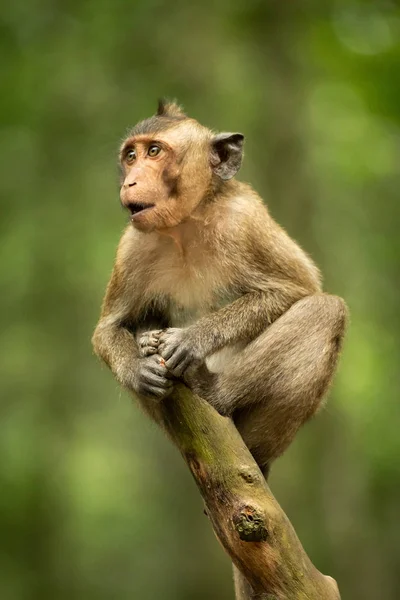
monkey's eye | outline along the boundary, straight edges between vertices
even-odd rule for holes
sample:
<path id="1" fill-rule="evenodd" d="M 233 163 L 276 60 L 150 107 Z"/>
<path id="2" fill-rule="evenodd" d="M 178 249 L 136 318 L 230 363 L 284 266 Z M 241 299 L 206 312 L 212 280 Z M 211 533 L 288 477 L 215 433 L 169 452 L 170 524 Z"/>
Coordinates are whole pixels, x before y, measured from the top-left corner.
<path id="1" fill-rule="evenodd" d="M 153 157 L 157 156 L 161 151 L 161 150 L 160 146 L 156 145 L 151 145 L 148 150 L 148 156 Z"/>
<path id="2" fill-rule="evenodd" d="M 135 149 L 132 148 L 126 151 L 125 158 L 126 162 L 131 163 L 136 159 L 136 153 Z"/>

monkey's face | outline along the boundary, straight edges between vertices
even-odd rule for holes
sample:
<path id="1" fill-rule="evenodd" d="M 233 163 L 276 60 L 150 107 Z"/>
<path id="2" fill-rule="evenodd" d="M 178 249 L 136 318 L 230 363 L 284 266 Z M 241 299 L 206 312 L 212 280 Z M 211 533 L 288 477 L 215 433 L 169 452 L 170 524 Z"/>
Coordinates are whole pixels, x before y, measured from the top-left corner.
<path id="1" fill-rule="evenodd" d="M 120 198 L 123 206 L 130 211 L 132 225 L 140 231 L 147 232 L 172 228 L 188 219 L 214 186 L 218 186 L 235 175 L 241 165 L 243 137 L 241 134 L 224 133 L 216 135 L 211 131 L 185 115 L 176 104 L 160 104 L 157 115 L 139 123 L 124 142 L 120 151 L 121 179 Z"/>
<path id="2" fill-rule="evenodd" d="M 174 178 L 172 172 L 173 158 L 172 149 L 160 140 L 134 138 L 127 140 L 121 155 L 121 162 L 123 174 L 123 179 L 120 191 L 120 198 L 123 206 L 129 210 L 132 224 L 137 228 L 144 231 L 151 231 L 163 225 L 160 221 L 160 210 L 166 203 L 172 191 L 171 184 Z"/>
<path id="3" fill-rule="evenodd" d="M 203 197 L 212 177 L 212 170 L 208 163 L 201 159 L 205 153 L 200 151 L 201 143 L 188 143 L 182 137 L 182 132 L 170 130 L 158 135 L 137 135 L 126 140 L 121 151 L 122 179 L 120 193 L 121 204 L 131 212 L 131 223 L 136 229 L 146 232 L 174 227 L 190 216 Z"/>

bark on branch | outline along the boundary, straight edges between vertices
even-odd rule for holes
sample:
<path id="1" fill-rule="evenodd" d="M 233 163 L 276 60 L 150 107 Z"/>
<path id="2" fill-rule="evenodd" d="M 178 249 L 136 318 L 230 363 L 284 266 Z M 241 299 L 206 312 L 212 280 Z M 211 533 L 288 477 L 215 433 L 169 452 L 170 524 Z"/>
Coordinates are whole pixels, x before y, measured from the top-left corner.
<path id="1" fill-rule="evenodd" d="M 206 401 L 194 395 L 184 385 L 178 385 L 172 396 L 161 405 L 161 423 L 184 457 L 196 481 L 207 507 L 207 512 L 217 536 L 239 571 L 235 570 L 236 599 L 279 600 L 341 600 L 335 580 L 320 573 L 313 565 L 304 550 L 291 524 L 272 494 L 262 474 L 231 420 L 218 414 Z"/>

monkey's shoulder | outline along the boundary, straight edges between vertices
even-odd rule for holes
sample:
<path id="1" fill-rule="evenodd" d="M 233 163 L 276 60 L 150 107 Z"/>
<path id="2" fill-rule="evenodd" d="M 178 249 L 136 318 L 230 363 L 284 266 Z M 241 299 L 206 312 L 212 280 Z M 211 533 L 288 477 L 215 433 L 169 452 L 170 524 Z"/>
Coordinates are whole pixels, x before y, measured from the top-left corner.
<path id="1" fill-rule="evenodd" d="M 240 255 L 236 256 L 237 265 L 247 268 L 251 267 L 255 272 L 284 279 L 307 280 L 315 290 L 320 288 L 320 273 L 312 259 L 303 249 L 270 214 L 267 206 L 256 192 L 246 184 L 241 184 L 237 192 L 225 208 L 226 213 L 225 224 L 225 247 L 235 247 Z"/>
<path id="2" fill-rule="evenodd" d="M 236 182 L 235 193 L 231 195 L 227 194 L 222 196 L 220 200 L 216 205 L 216 218 L 218 222 L 223 224 L 225 228 L 234 230 L 235 232 L 240 231 L 247 233 L 250 225 L 256 221 L 267 225 L 272 221 L 266 205 L 258 194 L 247 184 L 240 182 Z"/>

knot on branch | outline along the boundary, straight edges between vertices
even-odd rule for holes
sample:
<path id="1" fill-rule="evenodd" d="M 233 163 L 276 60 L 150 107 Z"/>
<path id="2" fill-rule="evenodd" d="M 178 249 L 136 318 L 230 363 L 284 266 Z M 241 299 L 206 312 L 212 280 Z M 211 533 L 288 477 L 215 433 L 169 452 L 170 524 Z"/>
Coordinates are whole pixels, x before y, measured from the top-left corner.
<path id="1" fill-rule="evenodd" d="M 245 506 L 238 511 L 233 517 L 234 526 L 241 540 L 248 542 L 256 542 L 265 541 L 268 536 L 268 532 L 264 523 L 264 520 L 261 514 L 253 507 Z"/>
<path id="2" fill-rule="evenodd" d="M 239 471 L 239 476 L 247 483 L 251 484 L 260 482 L 260 477 L 256 469 L 250 468 L 247 466 L 241 466 L 241 467 Z"/>

